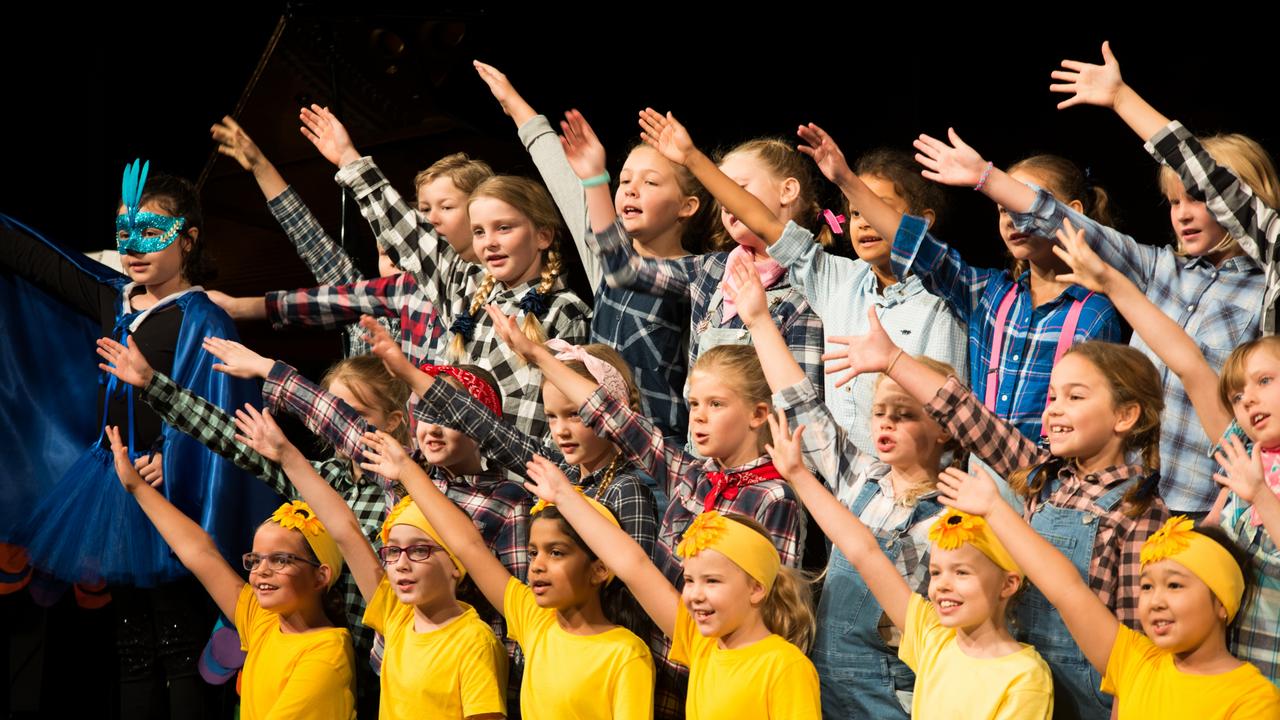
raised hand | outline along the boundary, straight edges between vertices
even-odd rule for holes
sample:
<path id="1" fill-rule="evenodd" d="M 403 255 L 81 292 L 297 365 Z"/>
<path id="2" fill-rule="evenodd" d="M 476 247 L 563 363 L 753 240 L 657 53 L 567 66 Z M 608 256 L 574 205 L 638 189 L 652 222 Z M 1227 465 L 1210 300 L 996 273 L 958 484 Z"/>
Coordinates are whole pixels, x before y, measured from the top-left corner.
<path id="1" fill-rule="evenodd" d="M 1265 481 L 1262 464 L 1260 445 L 1255 443 L 1251 453 L 1247 451 L 1239 438 L 1234 435 L 1223 445 L 1222 450 L 1215 454 L 1215 458 L 1223 469 L 1225 473 L 1215 473 L 1214 478 L 1216 482 L 1232 491 L 1244 501 L 1253 504 L 1261 492 L 1271 492 Z"/>
<path id="2" fill-rule="evenodd" d="M 980 182 L 988 164 L 973 148 L 964 143 L 952 128 L 948 128 L 948 135 L 951 145 L 925 134 L 920 135 L 912 144 L 918 151 L 914 158 L 925 168 L 921 175 L 932 181 L 948 185 L 974 187 Z"/>
<path id="3" fill-rule="evenodd" d="M 1071 268 L 1071 273 L 1057 275 L 1059 281 L 1068 282 L 1102 294 L 1109 294 L 1111 287 L 1110 282 L 1118 272 L 1098 256 L 1085 240 L 1085 232 L 1083 228 L 1075 228 L 1069 219 L 1065 219 L 1062 227 L 1056 233 L 1060 245 L 1053 246 L 1053 252 Z"/>
<path id="4" fill-rule="evenodd" d="M 225 115 L 221 122 L 214 124 L 211 128 L 211 136 L 218 143 L 217 152 L 232 158 L 241 165 L 243 169 L 251 171 L 260 164 L 266 161 L 265 157 L 257 146 L 233 118 Z"/>
<path id="5" fill-rule="evenodd" d="M 395 481 L 400 480 L 403 471 L 407 464 L 414 464 L 412 459 L 396 439 L 384 432 L 365 432 L 362 440 L 365 460 L 359 464 L 365 470 L 379 475 L 386 479 Z"/>
<path id="6" fill-rule="evenodd" d="M 520 328 L 515 318 L 507 316 L 495 304 L 488 304 L 484 309 L 493 323 L 497 334 L 504 344 L 513 352 L 526 362 L 534 362 L 535 355 L 540 346 L 526 336 Z"/>
<path id="7" fill-rule="evenodd" d="M 1072 96 L 1058 103 L 1057 108 L 1064 109 L 1075 105 L 1086 104 L 1114 108 L 1119 94 L 1125 84 L 1122 78 L 1119 65 L 1109 46 L 1109 42 L 1103 42 L 1101 49 L 1103 64 L 1099 65 L 1071 60 L 1063 60 L 1061 69 L 1052 72 L 1051 77 L 1062 82 L 1050 85 L 1050 91 Z"/>
<path id="8" fill-rule="evenodd" d="M 972 474 L 957 468 L 947 468 L 938 475 L 938 488 L 943 504 L 972 515 L 985 516 L 991 512 L 996 503 L 1003 502 L 994 479 L 985 471 L 980 469 Z"/>
<path id="9" fill-rule="evenodd" d="M 309 108 L 304 107 L 300 110 L 301 132 L 319 151 L 324 157 L 338 167 L 342 167 L 359 159 L 359 155 L 342 123 L 326 108 L 313 103 Z"/>
<path id="10" fill-rule="evenodd" d="M 372 316 L 364 315 L 359 319 L 359 325 L 366 331 L 363 338 L 371 347 L 371 353 L 380 359 L 386 368 L 392 375 L 403 378 L 407 376 L 412 376 L 419 371 L 404 354 L 400 346 L 391 336 L 387 329 L 380 324 Z"/>
<path id="11" fill-rule="evenodd" d="M 569 164 L 581 180 L 598 176 L 605 172 L 605 163 L 606 157 L 605 148 L 580 112 L 575 109 L 565 112 L 565 120 L 561 122 L 562 135 L 560 141 Z"/>
<path id="12" fill-rule="evenodd" d="M 744 257 L 738 256 L 728 266 L 721 285 L 724 296 L 733 302 L 745 325 L 751 327 L 757 322 L 773 322 L 769 312 L 769 306 L 766 294 L 758 273 L 752 263 Z"/>
<path id="13" fill-rule="evenodd" d="M 793 432 L 789 428 L 785 410 L 780 408 L 768 417 L 772 442 L 765 445 L 765 449 L 779 473 L 784 478 L 792 482 L 802 473 L 809 472 L 803 461 L 803 450 L 802 437 L 806 426 L 798 425 Z"/>
<path id="14" fill-rule="evenodd" d="M 885 371 L 901 350 L 891 339 L 884 330 L 873 307 L 868 310 L 869 330 L 867 334 L 859 336 L 841 336 L 828 338 L 829 343 L 847 346 L 847 349 L 824 353 L 821 358 L 826 364 L 825 373 L 831 374 L 848 371 L 835 382 L 837 387 L 844 385 L 860 374 Z"/>
<path id="15" fill-rule="evenodd" d="M 686 129 L 674 117 L 669 111 L 665 116 L 649 107 L 639 113 L 639 122 L 641 129 L 641 140 L 658 150 L 667 159 L 678 164 L 686 165 L 689 159 L 697 150 Z"/>
<path id="16" fill-rule="evenodd" d="M 534 116 L 535 112 L 519 94 L 505 75 L 494 67 L 476 60 L 473 64 L 479 76 L 486 84 L 506 115 L 510 116 L 519 124 Z"/>
<path id="17" fill-rule="evenodd" d="M 798 145 L 797 150 L 811 158 L 825 177 L 837 185 L 853 174 L 843 153 L 831 136 L 814 123 L 798 126 L 797 134 L 806 144 Z"/>
<path id="18" fill-rule="evenodd" d="M 222 361 L 213 365 L 214 370 L 239 378 L 267 378 L 274 364 L 274 360 L 262 356 L 238 342 L 228 340 L 221 338 L 205 337 L 201 347 Z"/>
<path id="19" fill-rule="evenodd" d="M 236 409 L 234 421 L 238 431 L 235 436 L 235 440 L 249 447 L 268 459 L 278 463 L 290 449 L 297 451 L 287 439 L 267 410 L 259 411 L 247 402 L 243 409 Z"/>
<path id="20" fill-rule="evenodd" d="M 127 492 L 132 493 L 146 483 L 138 472 L 129 458 L 127 448 L 121 438 L 119 428 L 115 426 L 106 426 L 105 431 L 110 443 L 110 447 L 113 454 L 115 469 L 122 485 Z"/>
<path id="21" fill-rule="evenodd" d="M 160 451 L 155 453 L 137 458 L 134 462 L 134 466 L 144 481 L 153 487 L 158 488 L 163 484 L 163 455 Z"/>
<path id="22" fill-rule="evenodd" d="M 97 342 L 97 353 L 107 362 L 98 364 L 99 369 L 116 377 L 121 381 L 138 388 L 143 388 L 151 381 L 154 371 L 136 345 L 131 335 L 126 338 L 127 347 L 108 337 L 100 338 Z"/>
<path id="23" fill-rule="evenodd" d="M 554 504 L 558 502 L 568 493 L 576 492 L 571 482 L 558 466 L 540 455 L 534 455 L 532 459 L 526 464 L 526 470 L 529 480 L 524 486 L 541 500 Z"/>

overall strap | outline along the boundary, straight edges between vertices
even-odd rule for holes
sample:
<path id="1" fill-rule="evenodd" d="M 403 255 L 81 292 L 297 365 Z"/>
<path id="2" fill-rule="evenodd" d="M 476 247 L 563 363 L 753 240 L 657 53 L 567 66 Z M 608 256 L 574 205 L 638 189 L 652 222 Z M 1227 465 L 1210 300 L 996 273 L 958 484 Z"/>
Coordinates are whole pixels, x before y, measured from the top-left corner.
<path id="1" fill-rule="evenodd" d="M 1004 332 L 1007 324 L 1008 316 L 1015 301 L 1018 287 L 1016 282 L 1006 291 L 999 304 L 996 316 L 988 365 L 985 399 L 984 405 L 990 410 L 995 411 L 998 389 L 1000 364 Z"/>
<path id="2" fill-rule="evenodd" d="M 1094 293 L 1090 291 L 1083 300 L 1079 299 L 1073 301 L 1061 329 L 1055 351 L 1054 360 L 1054 366 L 1062 358 L 1074 343 L 1074 338 L 1084 304 Z M 1046 395 L 1046 404 L 1047 406 L 1050 394 L 1047 390 Z"/>

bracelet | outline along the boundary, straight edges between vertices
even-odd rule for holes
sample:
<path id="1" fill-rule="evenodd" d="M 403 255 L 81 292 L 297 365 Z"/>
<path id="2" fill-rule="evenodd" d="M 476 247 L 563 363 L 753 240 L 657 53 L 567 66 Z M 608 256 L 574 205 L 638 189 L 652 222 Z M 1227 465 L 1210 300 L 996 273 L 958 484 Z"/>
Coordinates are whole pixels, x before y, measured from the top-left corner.
<path id="1" fill-rule="evenodd" d="M 883 372 L 884 375 L 888 376 L 891 372 L 892 369 L 898 360 L 904 352 L 904 348 L 899 348 L 898 351 L 891 360 Z"/>
<path id="2" fill-rule="evenodd" d="M 582 187 L 587 188 L 603 185 L 607 185 L 610 181 L 610 177 L 609 172 L 605 171 L 598 175 L 588 178 L 581 179 L 581 183 Z"/>
<path id="3" fill-rule="evenodd" d="M 993 162 L 988 161 L 977 183 L 974 187 L 974 191 L 980 191 L 985 185 L 993 169 Z"/>

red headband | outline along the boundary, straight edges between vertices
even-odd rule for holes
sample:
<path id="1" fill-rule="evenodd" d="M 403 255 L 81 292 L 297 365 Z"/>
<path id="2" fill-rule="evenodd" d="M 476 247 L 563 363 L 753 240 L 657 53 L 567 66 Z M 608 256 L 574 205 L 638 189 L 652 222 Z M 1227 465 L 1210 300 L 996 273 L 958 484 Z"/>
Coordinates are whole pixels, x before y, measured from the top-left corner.
<path id="1" fill-rule="evenodd" d="M 469 394 L 485 406 L 498 417 L 503 417 L 502 408 L 497 395 L 493 388 L 474 374 L 466 370 L 453 366 L 445 365 L 423 364 L 419 369 L 435 378 L 441 373 L 447 374 L 460 382 Z"/>

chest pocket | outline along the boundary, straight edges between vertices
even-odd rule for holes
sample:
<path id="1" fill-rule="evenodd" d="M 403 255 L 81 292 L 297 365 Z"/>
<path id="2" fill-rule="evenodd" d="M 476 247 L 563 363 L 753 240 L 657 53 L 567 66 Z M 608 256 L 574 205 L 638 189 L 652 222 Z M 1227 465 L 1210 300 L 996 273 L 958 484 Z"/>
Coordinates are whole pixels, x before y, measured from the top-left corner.
<path id="1" fill-rule="evenodd" d="M 723 317 L 723 291 L 719 287 L 710 299 L 708 314 L 698 326 L 698 357 L 711 348 L 723 345 L 752 345 L 750 330 L 744 327 L 735 328 L 719 326 Z M 782 287 L 766 290 L 766 296 L 771 313 L 776 306 L 794 290 L 788 284 Z M 785 324 L 781 328 L 785 335 Z"/>

